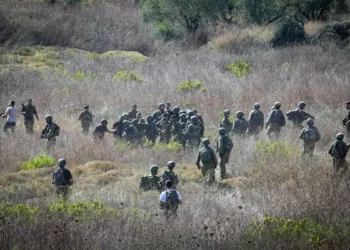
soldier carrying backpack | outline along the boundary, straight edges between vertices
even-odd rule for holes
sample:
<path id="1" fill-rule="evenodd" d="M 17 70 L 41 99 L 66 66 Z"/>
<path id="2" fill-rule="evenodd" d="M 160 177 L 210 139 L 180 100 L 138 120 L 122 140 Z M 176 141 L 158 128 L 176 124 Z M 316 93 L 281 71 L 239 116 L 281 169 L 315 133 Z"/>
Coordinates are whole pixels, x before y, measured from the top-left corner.
<path id="1" fill-rule="evenodd" d="M 226 164 L 228 163 L 230 154 L 233 147 L 233 144 L 231 140 L 226 134 L 226 129 L 221 127 L 218 131 L 219 132 L 219 136 L 217 146 L 217 152 L 219 153 L 220 161 L 219 166 L 220 164 L 221 178 L 221 179 L 225 179 L 226 177 Z"/>
<path id="2" fill-rule="evenodd" d="M 154 190 L 161 190 L 160 178 L 157 174 L 159 167 L 155 165 L 154 165 L 150 168 L 151 174 L 142 176 L 141 178 L 140 185 L 140 189 L 145 190 L 143 191 Z"/>
<path id="3" fill-rule="evenodd" d="M 211 184 L 216 181 L 215 180 L 215 170 L 217 166 L 218 163 L 216 155 L 213 149 L 209 146 L 210 142 L 209 138 L 204 138 L 202 142 L 204 147 L 200 149 L 198 155 L 196 163 L 197 167 L 202 171 L 203 176 L 207 175 L 208 172 L 209 176 L 209 182 L 207 183 Z M 202 162 L 203 166 L 200 166 L 200 162 Z"/>
<path id="4" fill-rule="evenodd" d="M 321 140 L 321 136 L 318 130 L 314 125 L 314 120 L 310 118 L 306 121 L 307 126 L 302 131 L 298 137 L 304 141 L 304 146 L 303 155 L 313 156 L 313 154 L 316 142 L 317 142 Z"/>
<path id="5" fill-rule="evenodd" d="M 57 124 L 53 122 L 53 119 L 51 115 L 46 115 L 45 118 L 47 124 L 46 126 L 42 132 L 41 139 L 48 139 L 47 146 L 47 150 L 50 152 L 54 150 L 56 143 L 56 138 L 59 134 L 60 132 L 60 128 Z"/>
<path id="6" fill-rule="evenodd" d="M 62 198 L 65 202 L 68 198 L 68 186 L 71 186 L 73 183 L 73 178 L 70 171 L 66 167 L 65 169 L 66 161 L 64 158 L 62 158 L 58 160 L 58 166 L 59 166 L 54 172 L 52 176 L 52 182 L 55 186 L 58 197 L 62 196 Z"/>
<path id="7" fill-rule="evenodd" d="M 176 164 L 174 161 L 169 161 L 167 164 L 168 169 L 164 171 L 161 177 L 160 181 L 162 188 L 165 186 L 166 181 L 170 180 L 173 184 L 173 185 L 175 189 L 178 183 L 178 177 L 174 172 L 173 170 Z"/>
<path id="8" fill-rule="evenodd" d="M 276 137 L 279 137 L 280 132 L 282 127 L 284 127 L 286 123 L 286 120 L 284 115 L 280 108 L 281 108 L 281 103 L 277 102 L 274 105 L 274 107 L 270 113 L 267 120 L 266 124 L 267 134 L 269 137 L 272 132 L 276 133 Z"/>
<path id="9" fill-rule="evenodd" d="M 168 218 L 173 215 L 176 215 L 178 207 L 178 206 L 182 204 L 182 198 L 179 192 L 174 189 L 172 181 L 168 180 L 165 182 L 166 190 L 161 193 L 159 201 L 160 209 L 163 209 L 165 213 L 166 218 Z"/>

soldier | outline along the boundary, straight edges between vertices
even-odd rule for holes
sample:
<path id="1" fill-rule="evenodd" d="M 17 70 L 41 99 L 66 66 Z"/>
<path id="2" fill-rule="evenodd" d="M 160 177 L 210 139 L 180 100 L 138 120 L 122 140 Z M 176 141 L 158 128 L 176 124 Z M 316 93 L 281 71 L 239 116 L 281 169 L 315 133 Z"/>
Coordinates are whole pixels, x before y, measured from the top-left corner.
<path id="1" fill-rule="evenodd" d="M 226 129 L 226 133 L 229 135 L 230 135 L 233 127 L 233 123 L 229 121 L 230 111 L 228 110 L 224 110 L 223 112 L 223 116 L 224 116 L 220 121 L 219 127 L 222 127 Z"/>
<path id="2" fill-rule="evenodd" d="M 272 110 L 269 115 L 266 124 L 267 134 L 269 137 L 272 132 L 276 133 L 277 138 L 278 138 L 282 127 L 284 127 L 286 123 L 285 117 L 282 111 L 281 110 L 281 104 L 278 102 L 276 102 L 273 109 Z"/>
<path id="3" fill-rule="evenodd" d="M 165 214 L 165 218 L 169 219 L 172 216 L 176 216 L 177 212 L 178 206 L 182 204 L 182 198 L 179 192 L 175 190 L 175 187 L 173 187 L 173 182 L 169 180 L 167 180 L 165 184 L 166 190 L 162 192 L 159 199 L 159 203 L 160 209 L 164 209 Z"/>
<path id="4" fill-rule="evenodd" d="M 179 107 L 175 106 L 174 107 L 172 111 L 174 116 L 175 115 L 177 121 L 181 120 L 180 119 L 180 113 L 179 115 L 180 110 Z"/>
<path id="5" fill-rule="evenodd" d="M 200 116 L 195 108 L 193 111 L 193 112 L 195 116 L 197 116 L 200 122 L 202 127 L 203 127 L 203 129 L 202 136 L 204 133 L 204 121 L 201 115 Z"/>
<path id="6" fill-rule="evenodd" d="M 97 141 L 103 141 L 105 133 L 107 132 L 109 133 L 113 133 L 116 131 L 114 130 L 110 130 L 107 128 L 108 122 L 106 119 L 102 119 L 100 123 L 100 125 L 96 126 L 93 132 L 93 136 L 96 142 Z"/>
<path id="7" fill-rule="evenodd" d="M 122 138 L 122 134 L 124 130 L 124 125 L 123 121 L 128 120 L 128 115 L 127 113 L 123 113 L 120 117 L 118 121 L 114 123 L 112 128 L 115 132 L 113 134 L 116 139 L 120 139 Z"/>
<path id="8" fill-rule="evenodd" d="M 347 102 L 346 105 L 346 109 L 348 110 L 348 114 L 343 120 L 343 125 L 346 126 L 347 130 L 347 135 L 349 139 L 350 137 L 350 102 Z"/>
<path id="9" fill-rule="evenodd" d="M 204 138 L 202 142 L 204 147 L 200 149 L 198 154 L 196 163 L 197 167 L 201 170 L 204 177 L 208 174 L 209 174 L 209 179 L 208 183 L 211 185 L 215 180 L 215 170 L 217 166 L 218 163 L 216 155 L 213 149 L 209 146 L 210 142 L 209 138 Z M 203 166 L 200 166 L 200 162 L 202 162 Z"/>
<path id="10" fill-rule="evenodd" d="M 135 119 L 132 120 L 131 124 L 136 128 L 137 132 L 137 139 L 139 143 L 143 142 L 144 140 L 145 133 L 144 132 L 144 126 L 141 124 L 145 124 L 145 123 L 144 119 L 141 118 L 142 116 L 140 112 L 138 112 Z"/>
<path id="11" fill-rule="evenodd" d="M 179 124 L 180 122 L 181 132 L 181 141 L 180 141 L 182 145 L 184 150 L 185 150 L 186 142 L 187 141 L 186 137 L 182 134 L 182 131 L 185 130 L 187 123 L 187 117 L 186 113 L 181 113 L 180 116 L 180 120 Z"/>
<path id="12" fill-rule="evenodd" d="M 303 127 L 302 123 L 309 118 L 314 119 L 315 119 L 313 116 L 305 112 L 304 109 L 306 106 L 307 105 L 303 102 L 301 102 L 298 104 L 298 108 L 293 111 L 293 110 L 288 112 L 287 115 L 288 119 L 292 121 L 295 128 L 302 129 Z"/>
<path id="13" fill-rule="evenodd" d="M 51 152 L 55 149 L 56 142 L 56 138 L 59 134 L 60 130 L 60 127 L 56 124 L 53 121 L 53 119 L 51 115 L 46 115 L 45 118 L 47 124 L 45 128 L 42 132 L 41 138 L 44 139 L 48 139 L 47 144 L 47 149 L 50 153 Z"/>
<path id="14" fill-rule="evenodd" d="M 21 114 L 25 115 L 24 116 L 24 124 L 26 129 L 26 133 L 29 134 L 33 134 L 34 122 L 34 115 L 36 118 L 38 122 L 39 120 L 35 106 L 32 105 L 32 99 L 28 99 L 27 101 L 27 105 L 22 104 Z"/>
<path id="15" fill-rule="evenodd" d="M 162 188 L 160 184 L 160 178 L 157 174 L 159 167 L 155 165 L 154 165 L 150 167 L 151 174 L 147 175 L 141 177 L 140 185 L 140 189 L 143 189 L 144 191 L 151 190 L 161 190 Z"/>
<path id="16" fill-rule="evenodd" d="M 174 114 L 172 110 L 169 108 L 171 108 L 171 104 L 168 102 L 166 103 L 165 104 L 165 108 L 164 112 L 169 115 L 167 116 L 169 117 Z"/>
<path id="17" fill-rule="evenodd" d="M 15 105 L 15 101 L 10 101 L 9 105 L 5 112 L 6 113 L 4 113 L 0 115 L 4 118 L 7 118 L 6 122 L 3 129 L 6 134 L 9 135 L 8 129 L 10 129 L 13 134 L 15 132 L 16 122 L 16 117 L 17 113 Z"/>
<path id="18" fill-rule="evenodd" d="M 302 139 L 304 142 L 304 146 L 303 155 L 313 156 L 313 154 L 316 142 L 320 141 L 321 140 L 321 136 L 318 130 L 314 125 L 314 120 L 310 118 L 306 120 L 307 127 L 303 129 L 299 136 L 299 139 Z"/>
<path id="19" fill-rule="evenodd" d="M 92 124 L 93 127 L 93 117 L 94 117 L 90 111 L 89 110 L 89 106 L 85 106 L 83 111 L 79 114 L 78 120 L 81 121 L 81 128 L 82 132 L 86 137 L 89 133 L 89 129 Z"/>
<path id="20" fill-rule="evenodd" d="M 128 112 L 127 116 L 128 120 L 132 121 L 134 119 L 137 117 L 138 110 L 137 109 L 137 105 L 135 104 L 131 106 L 132 109 Z"/>
<path id="21" fill-rule="evenodd" d="M 233 134 L 237 135 L 241 137 L 243 137 L 245 136 L 247 131 L 249 127 L 248 121 L 244 118 L 244 113 L 241 111 L 237 111 L 236 114 L 236 118 L 237 118 L 234 123 L 233 130 Z"/>
<path id="22" fill-rule="evenodd" d="M 173 169 L 175 168 L 176 163 L 173 161 L 169 161 L 167 164 L 168 169 L 164 171 L 162 175 L 160 181 L 163 188 L 167 180 L 170 180 L 173 184 L 173 186 L 175 189 L 178 183 L 178 176 L 174 173 Z"/>
<path id="23" fill-rule="evenodd" d="M 156 123 L 158 123 L 161 119 L 162 116 L 165 111 L 165 105 L 164 103 L 160 103 L 158 106 L 158 111 L 154 112 L 153 117 L 153 121 Z"/>
<path id="24" fill-rule="evenodd" d="M 58 167 L 54 172 L 52 176 L 52 184 L 54 184 L 56 189 L 56 191 L 58 198 L 62 197 L 63 201 L 67 201 L 68 197 L 68 187 L 72 185 L 73 183 L 73 178 L 71 172 L 66 167 L 65 169 L 66 164 L 66 160 L 62 158 L 58 160 Z"/>
<path id="25" fill-rule="evenodd" d="M 220 160 L 220 164 L 219 162 L 221 174 L 221 179 L 225 179 L 226 177 L 226 164 L 228 163 L 230 154 L 233 147 L 232 141 L 231 140 L 226 134 L 226 129 L 221 127 L 221 128 L 218 129 L 219 135 L 219 137 L 217 141 L 217 153 L 219 154 Z"/>
<path id="26" fill-rule="evenodd" d="M 260 105 L 259 103 L 255 103 L 253 106 L 254 109 L 250 112 L 248 120 L 249 128 L 247 132 L 248 135 L 258 135 L 259 132 L 263 129 L 264 125 L 264 115 L 260 110 Z"/>
<path id="27" fill-rule="evenodd" d="M 348 164 L 346 160 L 346 156 L 349 150 L 350 144 L 347 145 L 343 140 L 344 138 L 344 134 L 340 133 L 339 132 L 336 136 L 336 140 L 332 145 L 329 150 L 329 154 L 333 157 L 333 165 L 335 173 L 338 173 L 341 168 L 341 170 L 340 175 L 344 175 L 347 171 L 348 169 Z"/>
<path id="28" fill-rule="evenodd" d="M 136 142 L 138 137 L 138 133 L 137 129 L 133 126 L 129 120 L 125 120 L 123 121 L 124 129 L 122 135 L 122 139 L 126 141 L 127 142 L 131 143 L 135 143 Z"/>
<path id="29" fill-rule="evenodd" d="M 173 115 L 170 117 L 171 133 L 173 137 L 173 141 L 176 142 L 182 142 L 183 140 L 182 130 L 181 125 L 177 120 L 177 119 L 176 115 Z"/>
<path id="30" fill-rule="evenodd" d="M 190 147 L 188 148 L 198 147 L 200 143 L 200 141 L 202 129 L 200 126 L 199 121 L 197 116 L 192 116 L 190 122 L 187 127 L 182 132 L 185 137 L 187 140 L 187 145 Z"/>
<path id="31" fill-rule="evenodd" d="M 168 144 L 170 142 L 171 136 L 171 124 L 169 123 L 167 114 L 163 114 L 162 118 L 156 125 L 158 133 L 160 137 L 160 142 Z"/>

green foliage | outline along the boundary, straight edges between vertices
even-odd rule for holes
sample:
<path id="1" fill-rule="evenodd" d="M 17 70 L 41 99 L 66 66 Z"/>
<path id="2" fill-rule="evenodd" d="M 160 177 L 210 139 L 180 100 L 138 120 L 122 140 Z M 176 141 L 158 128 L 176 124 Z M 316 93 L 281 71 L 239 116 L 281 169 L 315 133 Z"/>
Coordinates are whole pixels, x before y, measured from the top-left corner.
<path id="1" fill-rule="evenodd" d="M 115 140 L 114 145 L 115 143 L 115 145 L 118 150 L 118 151 L 123 152 L 127 152 L 131 150 L 133 148 L 134 144 L 130 142 L 123 140 Z"/>
<path id="2" fill-rule="evenodd" d="M 117 210 L 113 208 L 107 206 L 103 203 L 101 201 L 95 200 L 92 203 L 87 201 L 80 201 L 76 203 L 67 202 L 63 202 L 61 199 L 61 201 L 52 203 L 48 206 L 48 210 L 52 213 L 56 213 L 70 216 L 74 216 L 76 218 L 88 218 L 90 219 L 103 216 L 117 214 Z"/>
<path id="3" fill-rule="evenodd" d="M 129 71 L 123 70 L 118 72 L 114 75 L 114 79 L 120 79 L 125 81 L 129 81 L 144 82 L 144 77 L 140 76 L 139 75 L 137 72 L 133 71 Z"/>
<path id="4" fill-rule="evenodd" d="M 191 34 L 195 33 L 200 25 L 208 23 L 214 23 L 219 20 L 224 6 L 223 2 L 227 2 L 227 0 L 179 0 L 181 1 L 173 0 L 142 0 L 142 14 L 144 22 L 153 23 L 161 23 L 166 22 L 172 25 L 178 24 L 184 27 Z"/>
<path id="5" fill-rule="evenodd" d="M 301 240 L 308 249 L 319 249 L 322 245 L 322 249 L 326 249 L 332 245 L 332 241 L 336 242 L 342 239 L 349 237 L 350 230 L 341 227 L 337 225 L 321 224 L 309 218 L 306 218 L 297 220 L 271 217 L 266 215 L 261 221 L 252 220 L 248 230 L 248 238 L 255 239 L 264 240 L 268 238 L 275 237 L 279 239 L 288 239 Z"/>
<path id="6" fill-rule="evenodd" d="M 230 72 L 234 73 L 236 76 L 237 77 L 244 77 L 252 70 L 252 66 L 247 63 L 243 61 L 237 61 L 239 62 L 234 62 L 230 64 L 226 65 L 225 64 L 225 69 Z"/>
<path id="7" fill-rule="evenodd" d="M 71 6 L 77 6 L 82 4 L 82 0 L 65 0 L 66 3 Z"/>
<path id="8" fill-rule="evenodd" d="M 13 52 L 13 54 L 17 55 L 26 56 L 34 56 L 36 54 L 36 50 L 34 48 L 28 47 L 18 47 L 20 48 L 16 48 Z"/>
<path id="9" fill-rule="evenodd" d="M 274 142 L 264 141 L 260 141 L 256 143 L 256 151 L 265 157 L 274 157 L 281 158 L 296 157 L 300 155 L 300 151 L 299 147 L 295 147 L 291 146 L 284 142 Z"/>
<path id="10" fill-rule="evenodd" d="M 173 151 L 178 151 L 182 149 L 182 144 L 178 142 L 171 142 L 173 143 L 165 144 L 159 143 L 154 145 L 153 148 L 154 151 L 156 152 Z"/>
<path id="11" fill-rule="evenodd" d="M 77 72 L 73 74 L 73 79 L 79 81 L 80 81 L 84 80 L 85 76 L 85 73 L 83 72 Z"/>
<path id="12" fill-rule="evenodd" d="M 252 23 L 263 24 L 269 23 L 272 19 L 282 14 L 283 12 L 283 8 L 279 5 L 277 0 L 263 0 L 259 1 L 253 0 L 243 0 L 243 6 L 246 14 L 245 18 Z"/>
<path id="13" fill-rule="evenodd" d="M 193 90 L 200 89 L 200 88 L 202 85 L 203 84 L 199 81 L 194 81 L 189 79 L 184 82 L 181 82 L 177 85 L 179 86 L 173 91 L 178 94 L 178 93 L 183 92 L 189 92 Z M 203 91 L 204 88 L 202 88 L 202 91 L 205 92 L 207 91 L 207 88 Z"/>
<path id="14" fill-rule="evenodd" d="M 22 204 L 10 205 L 7 203 L 2 203 L 0 206 L 0 218 L 4 218 L 8 220 L 13 222 L 15 220 L 19 219 L 23 219 L 29 221 L 33 221 L 38 213 L 39 209 L 37 206 L 33 207 L 31 207 L 27 204 Z"/>
<path id="15" fill-rule="evenodd" d="M 145 61 L 146 59 L 147 61 L 147 57 L 138 52 L 130 51 L 120 51 L 117 50 L 113 51 L 109 51 L 102 54 L 95 52 L 88 53 L 87 58 L 93 60 L 103 60 L 120 58 L 124 59 L 128 59 L 133 63 L 140 63 Z"/>
<path id="16" fill-rule="evenodd" d="M 282 22 L 278 27 L 275 33 L 275 36 L 272 42 L 274 46 L 281 46 L 299 43 L 304 42 L 306 39 L 306 34 L 303 25 L 299 22 L 291 18 Z"/>
<path id="17" fill-rule="evenodd" d="M 170 39 L 170 38 L 174 37 L 174 27 L 167 22 L 165 21 L 161 22 L 158 22 L 154 24 L 155 29 L 158 34 L 166 39 Z"/>
<path id="18" fill-rule="evenodd" d="M 41 168 L 54 166 L 53 165 L 54 161 L 54 158 L 47 156 L 44 152 L 41 156 L 33 158 L 32 160 L 25 162 L 23 162 L 21 166 L 21 170 L 28 170 Z"/>
<path id="19" fill-rule="evenodd" d="M 188 100 L 184 99 L 182 100 L 181 100 L 179 105 L 181 108 L 194 107 L 195 105 L 195 104 Z"/>

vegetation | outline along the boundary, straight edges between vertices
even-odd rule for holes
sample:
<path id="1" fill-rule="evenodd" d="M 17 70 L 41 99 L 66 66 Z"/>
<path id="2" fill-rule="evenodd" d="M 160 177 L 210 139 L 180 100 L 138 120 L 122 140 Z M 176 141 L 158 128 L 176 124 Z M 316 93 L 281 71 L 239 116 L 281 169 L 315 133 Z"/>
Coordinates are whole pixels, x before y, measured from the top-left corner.
<path id="1" fill-rule="evenodd" d="M 54 160 L 52 157 L 48 156 L 47 155 L 46 153 L 42 153 L 40 156 L 36 157 L 29 161 L 25 162 L 23 162 L 21 166 L 21 170 L 29 170 L 41 168 L 45 167 L 49 167 L 53 166 Z"/>
<path id="2" fill-rule="evenodd" d="M 239 62 L 234 62 L 230 64 L 226 65 L 225 64 L 225 69 L 230 72 L 234 73 L 236 76 L 237 77 L 244 77 L 252 70 L 252 66 L 247 63 L 243 61 L 237 61 Z"/>

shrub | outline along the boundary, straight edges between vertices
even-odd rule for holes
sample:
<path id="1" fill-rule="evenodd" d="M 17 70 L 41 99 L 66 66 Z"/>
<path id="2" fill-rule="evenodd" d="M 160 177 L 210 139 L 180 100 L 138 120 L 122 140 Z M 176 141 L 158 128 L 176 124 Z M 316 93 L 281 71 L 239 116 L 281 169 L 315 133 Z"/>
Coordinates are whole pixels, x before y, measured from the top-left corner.
<path id="1" fill-rule="evenodd" d="M 291 146 L 284 142 L 276 142 L 260 141 L 256 143 L 256 151 L 266 157 L 270 157 L 285 158 L 299 156 L 300 154 L 300 148 Z"/>
<path id="2" fill-rule="evenodd" d="M 237 61 L 239 62 L 234 62 L 230 64 L 226 65 L 225 64 L 225 69 L 230 72 L 233 72 L 236 76 L 237 77 L 244 77 L 252 70 L 252 66 L 247 63 L 243 61 Z"/>
<path id="3" fill-rule="evenodd" d="M 17 55 L 26 56 L 34 56 L 36 54 L 36 50 L 32 48 L 28 47 L 19 47 L 14 50 L 13 54 Z"/>
<path id="4" fill-rule="evenodd" d="M 272 41 L 273 46 L 282 46 L 300 43 L 305 42 L 306 38 L 306 34 L 303 25 L 299 22 L 291 18 L 284 21 L 280 24 L 275 32 L 275 36 Z"/>
<path id="5" fill-rule="evenodd" d="M 31 207 L 27 204 L 22 204 L 10 205 L 7 203 L 2 203 L 0 206 L 0 218 L 3 218 L 8 220 L 9 221 L 13 222 L 13 220 L 23 219 L 29 221 L 33 221 L 38 213 L 39 209 L 37 206 L 33 207 Z"/>
<path id="6" fill-rule="evenodd" d="M 344 229 L 338 225 L 328 225 L 317 222 L 309 218 L 305 218 L 297 220 L 271 217 L 267 215 L 260 221 L 256 221 L 252 220 L 248 230 L 248 236 L 252 239 L 258 239 L 263 241 L 268 238 L 275 237 L 279 239 L 289 239 L 302 241 L 302 245 L 307 246 L 308 249 L 318 249 L 322 246 L 322 249 L 332 248 L 332 242 L 339 242 L 341 239 L 349 237 L 350 232 L 349 228 Z"/>
<path id="7" fill-rule="evenodd" d="M 137 72 L 133 71 L 128 72 L 128 71 L 125 70 L 117 72 L 114 76 L 114 79 L 120 79 L 125 81 L 129 81 L 144 82 L 144 77 L 140 76 Z"/>
<path id="8" fill-rule="evenodd" d="M 172 151 L 177 151 L 182 149 L 182 144 L 178 142 L 171 142 L 173 143 L 166 144 L 158 143 L 154 145 L 153 149 L 155 152 Z"/>
<path id="9" fill-rule="evenodd" d="M 173 91 L 176 93 L 185 92 L 189 92 L 195 89 L 199 89 L 202 85 L 203 84 L 199 81 L 194 81 L 189 79 L 184 82 L 180 82 L 178 85 L 178 87 Z"/>
<path id="10" fill-rule="evenodd" d="M 54 158 L 47 156 L 46 153 L 43 153 L 43 154 L 37 157 L 36 157 L 29 161 L 25 162 L 23 162 L 21 166 L 21 170 L 25 170 L 36 169 L 40 168 L 49 167 L 53 166 L 54 160 Z"/>
<path id="11" fill-rule="evenodd" d="M 61 201 L 52 203 L 48 206 L 48 210 L 52 213 L 57 213 L 65 215 L 72 216 L 80 218 L 84 217 L 85 218 L 89 218 L 91 219 L 97 216 L 101 216 L 112 215 L 117 213 L 117 210 L 113 208 L 107 206 L 103 203 L 101 201 L 95 200 L 92 203 L 87 201 L 80 201 L 76 203 L 69 202 L 65 202 Z"/>
<path id="12" fill-rule="evenodd" d="M 157 33 L 161 36 L 166 39 L 170 39 L 174 37 L 174 35 L 175 35 L 173 26 L 172 26 L 167 22 L 163 21 L 165 22 L 159 22 L 154 25 Z"/>

